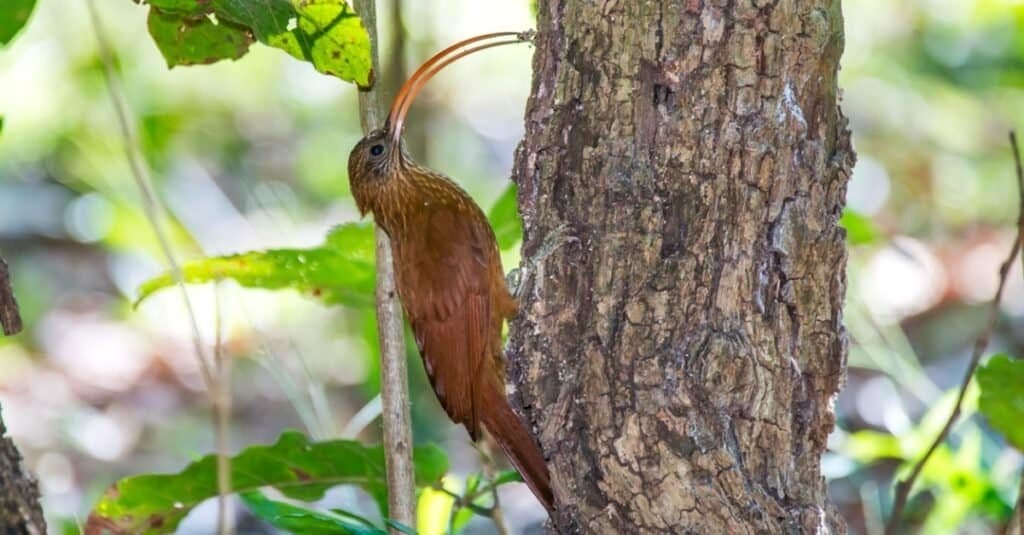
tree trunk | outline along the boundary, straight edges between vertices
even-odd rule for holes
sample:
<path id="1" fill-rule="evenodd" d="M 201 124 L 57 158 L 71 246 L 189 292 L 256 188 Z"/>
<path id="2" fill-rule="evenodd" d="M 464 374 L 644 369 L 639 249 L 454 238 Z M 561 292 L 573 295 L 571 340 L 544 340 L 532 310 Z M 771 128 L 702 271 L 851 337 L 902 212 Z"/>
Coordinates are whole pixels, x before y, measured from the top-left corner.
<path id="1" fill-rule="evenodd" d="M 20 454 L 11 440 L 6 437 L 6 429 L 0 417 L 0 533 L 15 535 L 42 535 L 46 533 L 45 523 L 39 501 L 39 495 L 36 483 L 23 469 Z M 7 264 L 0 257 L 0 324 L 3 334 L 11 335 L 21 330 L 21 321 L 17 305 L 11 288 Z"/>
<path id="2" fill-rule="evenodd" d="M 0 532 L 12 535 L 42 535 L 47 533 L 39 500 L 39 495 L 35 480 L 28 475 L 22 467 L 20 454 L 11 440 L 5 436 L 6 428 L 0 419 Z"/>
<path id="3" fill-rule="evenodd" d="M 549 459 L 559 513 L 554 525 L 560 532 L 843 533 L 846 527 L 828 498 L 819 463 L 834 422 L 833 401 L 844 378 L 847 347 L 842 321 L 846 257 L 843 231 L 838 225 L 853 158 L 846 123 L 837 105 L 836 75 L 843 44 L 840 0 L 686 0 L 630 1 L 541 0 L 534 83 L 514 172 L 525 229 L 524 258 L 534 255 L 548 234 L 565 222 L 576 239 L 548 256 L 520 295 L 521 311 L 512 328 L 508 352 L 511 381 Z"/>

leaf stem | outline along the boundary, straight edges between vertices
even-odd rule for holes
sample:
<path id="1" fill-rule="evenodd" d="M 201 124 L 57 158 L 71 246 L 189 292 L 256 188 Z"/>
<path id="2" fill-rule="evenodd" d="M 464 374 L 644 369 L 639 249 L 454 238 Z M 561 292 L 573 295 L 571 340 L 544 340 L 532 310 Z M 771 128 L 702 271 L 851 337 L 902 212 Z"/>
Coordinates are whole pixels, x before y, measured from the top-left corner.
<path id="1" fill-rule="evenodd" d="M 214 361 L 216 373 L 216 387 L 213 392 L 214 424 L 216 432 L 218 501 L 218 535 L 234 535 L 233 510 L 231 499 L 232 489 L 229 427 L 231 415 L 231 361 L 225 358 L 223 351 L 223 317 L 221 303 L 220 284 L 214 283 L 214 292 L 216 313 L 215 318 L 215 330 Z"/>

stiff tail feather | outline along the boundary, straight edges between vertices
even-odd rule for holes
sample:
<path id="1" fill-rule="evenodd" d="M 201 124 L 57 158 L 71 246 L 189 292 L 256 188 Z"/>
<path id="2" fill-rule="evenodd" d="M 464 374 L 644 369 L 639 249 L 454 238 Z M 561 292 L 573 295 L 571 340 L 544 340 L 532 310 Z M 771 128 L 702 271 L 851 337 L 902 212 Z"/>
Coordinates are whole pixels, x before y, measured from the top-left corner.
<path id="1" fill-rule="evenodd" d="M 506 455 L 522 476 L 527 485 L 550 514 L 554 512 L 553 499 L 549 473 L 545 459 L 539 447 L 521 419 L 512 408 L 501 388 L 488 384 L 482 394 L 485 410 L 481 411 L 484 425 L 496 440 Z"/>

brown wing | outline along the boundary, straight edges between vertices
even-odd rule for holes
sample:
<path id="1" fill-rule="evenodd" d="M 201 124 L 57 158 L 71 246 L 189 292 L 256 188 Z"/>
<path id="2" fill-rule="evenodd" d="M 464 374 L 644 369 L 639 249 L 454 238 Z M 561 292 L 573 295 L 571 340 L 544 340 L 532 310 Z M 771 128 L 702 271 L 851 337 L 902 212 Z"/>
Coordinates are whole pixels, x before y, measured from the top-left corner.
<path id="1" fill-rule="evenodd" d="M 476 386 L 486 379 L 480 375 L 489 371 L 483 367 L 491 357 L 492 315 L 489 277 L 495 241 L 489 229 L 457 210 L 456 206 L 437 206 L 426 215 L 422 226 L 417 228 L 402 247 L 399 272 L 401 297 L 428 375 L 439 401 L 453 421 L 464 424 L 474 441 L 478 438 L 480 417 L 478 413 L 481 393 Z M 429 250 L 409 250 L 410 246 Z"/>

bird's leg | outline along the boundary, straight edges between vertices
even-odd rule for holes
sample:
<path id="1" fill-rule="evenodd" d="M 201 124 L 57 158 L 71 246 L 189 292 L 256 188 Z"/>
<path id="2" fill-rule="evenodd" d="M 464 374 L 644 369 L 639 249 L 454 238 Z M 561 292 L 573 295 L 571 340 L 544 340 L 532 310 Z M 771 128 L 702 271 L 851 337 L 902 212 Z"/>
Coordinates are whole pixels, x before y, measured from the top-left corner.
<path id="1" fill-rule="evenodd" d="M 564 222 L 548 234 L 533 255 L 523 260 L 517 268 L 513 268 L 506 276 L 506 285 L 514 298 L 519 299 L 522 290 L 531 285 L 533 279 L 543 268 L 544 261 L 559 248 L 571 242 L 579 242 L 578 238 L 570 233 L 570 226 Z"/>

